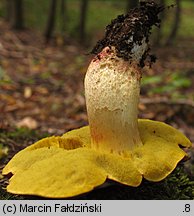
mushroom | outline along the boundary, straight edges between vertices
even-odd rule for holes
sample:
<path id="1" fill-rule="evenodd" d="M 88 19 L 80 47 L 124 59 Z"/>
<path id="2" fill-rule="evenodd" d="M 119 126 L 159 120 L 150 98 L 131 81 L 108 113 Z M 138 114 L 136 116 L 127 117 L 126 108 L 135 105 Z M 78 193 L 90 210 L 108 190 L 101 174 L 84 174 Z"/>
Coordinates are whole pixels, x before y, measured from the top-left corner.
<path id="1" fill-rule="evenodd" d="M 60 137 L 54 136 L 45 138 L 26 148 L 15 155 L 3 169 L 3 175 L 13 173 L 6 190 L 12 193 L 37 195 L 45 197 L 56 198 L 72 197 L 92 190 L 96 187 L 102 185 L 108 179 L 130 186 L 136 187 L 140 185 L 143 177 L 148 180 L 156 182 L 162 180 L 172 172 L 178 164 L 186 155 L 182 148 L 190 147 L 191 143 L 181 132 L 165 123 L 143 119 L 138 119 L 138 106 L 142 68 L 144 66 L 146 59 L 150 57 L 148 43 L 151 27 L 159 24 L 158 14 L 164 8 L 152 2 L 142 2 L 139 7 L 132 10 L 126 15 L 119 16 L 107 27 L 105 37 L 100 41 L 96 45 L 92 52 L 96 54 L 87 71 L 85 79 L 85 93 L 89 125 L 66 133 Z"/>

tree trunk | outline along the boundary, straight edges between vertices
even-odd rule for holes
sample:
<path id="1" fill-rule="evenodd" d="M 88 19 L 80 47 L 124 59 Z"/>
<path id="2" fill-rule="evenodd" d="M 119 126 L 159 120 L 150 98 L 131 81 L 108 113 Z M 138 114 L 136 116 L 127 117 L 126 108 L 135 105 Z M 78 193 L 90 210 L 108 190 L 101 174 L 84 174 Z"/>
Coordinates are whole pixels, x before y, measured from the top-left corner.
<path id="1" fill-rule="evenodd" d="M 80 18 L 79 33 L 79 38 L 80 42 L 81 42 L 85 43 L 86 35 L 86 21 L 88 6 L 88 0 L 81 0 L 80 11 Z"/>
<path id="2" fill-rule="evenodd" d="M 156 46 L 160 45 L 162 37 L 162 26 L 164 22 L 165 16 L 165 11 L 162 11 L 159 15 L 159 17 L 162 21 L 159 28 L 157 29 L 156 34 L 154 41 L 154 45 Z M 159 3 L 159 4 L 164 6 L 166 5 L 166 1 L 164 0 L 159 0 L 155 2 Z"/>
<path id="3" fill-rule="evenodd" d="M 6 21 L 11 22 L 11 16 L 13 13 L 13 6 L 12 2 L 13 4 L 12 0 L 5 0 L 5 11 L 6 9 L 5 19 Z"/>
<path id="4" fill-rule="evenodd" d="M 24 28 L 24 24 L 23 11 L 23 0 L 13 0 L 9 3 L 10 5 L 12 1 L 13 7 L 13 19 L 11 20 L 12 26 L 15 29 L 20 30 Z"/>
<path id="5" fill-rule="evenodd" d="M 166 42 L 166 45 L 171 45 L 177 34 L 179 28 L 181 16 L 181 0 L 176 0 L 176 4 L 175 8 L 176 7 L 174 20 L 171 32 Z"/>
<path id="6" fill-rule="evenodd" d="M 139 0 L 129 0 L 127 1 L 127 5 L 126 12 L 127 12 L 131 9 L 138 6 L 139 2 Z"/>
<path id="7" fill-rule="evenodd" d="M 55 25 L 56 13 L 57 4 L 57 0 L 51 0 L 50 3 L 50 7 L 48 17 L 46 29 L 44 34 L 46 42 L 47 43 L 49 42 L 52 36 L 54 29 Z"/>
<path id="8" fill-rule="evenodd" d="M 61 17 L 61 29 L 62 35 L 64 33 L 67 21 L 67 7 L 66 0 L 61 0 L 61 9 L 60 13 Z"/>

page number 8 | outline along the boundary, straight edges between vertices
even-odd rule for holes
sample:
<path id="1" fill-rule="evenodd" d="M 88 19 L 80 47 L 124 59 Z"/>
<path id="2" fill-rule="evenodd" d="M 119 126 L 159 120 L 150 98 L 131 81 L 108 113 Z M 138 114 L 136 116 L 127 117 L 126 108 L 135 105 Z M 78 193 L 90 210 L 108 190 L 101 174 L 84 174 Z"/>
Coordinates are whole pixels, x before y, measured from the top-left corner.
<path id="1" fill-rule="evenodd" d="M 185 208 L 183 212 L 190 212 L 190 204 L 185 204 Z"/>

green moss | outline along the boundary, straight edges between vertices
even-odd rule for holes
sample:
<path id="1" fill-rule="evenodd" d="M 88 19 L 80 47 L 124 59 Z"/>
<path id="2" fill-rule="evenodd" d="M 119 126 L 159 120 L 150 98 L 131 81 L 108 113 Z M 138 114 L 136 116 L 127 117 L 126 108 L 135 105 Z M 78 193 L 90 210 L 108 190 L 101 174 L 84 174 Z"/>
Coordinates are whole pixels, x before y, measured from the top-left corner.
<path id="1" fill-rule="evenodd" d="M 1 188 L 0 189 L 0 200 L 20 200 L 24 198 L 21 196 L 16 195 L 5 192 L 7 191 Z"/>
<path id="2" fill-rule="evenodd" d="M 6 130 L 0 129 L 0 143 L 4 145 L 8 145 L 11 141 L 13 145 L 15 144 L 19 145 L 19 143 L 22 143 L 22 147 L 23 145 L 27 145 L 27 143 L 36 141 L 37 140 L 46 136 L 48 136 L 48 133 L 41 133 L 37 131 L 33 130 L 23 127 L 21 128 L 17 128 Z"/>

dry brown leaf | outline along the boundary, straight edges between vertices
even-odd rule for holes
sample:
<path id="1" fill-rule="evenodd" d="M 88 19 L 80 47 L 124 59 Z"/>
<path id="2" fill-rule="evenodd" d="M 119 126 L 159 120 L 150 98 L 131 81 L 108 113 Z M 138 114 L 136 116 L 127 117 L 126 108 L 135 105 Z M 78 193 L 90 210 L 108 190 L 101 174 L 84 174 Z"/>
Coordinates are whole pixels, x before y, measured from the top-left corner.
<path id="1" fill-rule="evenodd" d="M 32 95 L 32 91 L 31 87 L 28 86 L 24 88 L 24 97 L 26 98 L 30 98 Z"/>
<path id="2" fill-rule="evenodd" d="M 24 118 L 20 121 L 16 123 L 16 126 L 19 127 L 26 127 L 30 129 L 36 129 L 38 126 L 38 122 L 34 119 L 31 117 L 26 117 Z"/>

